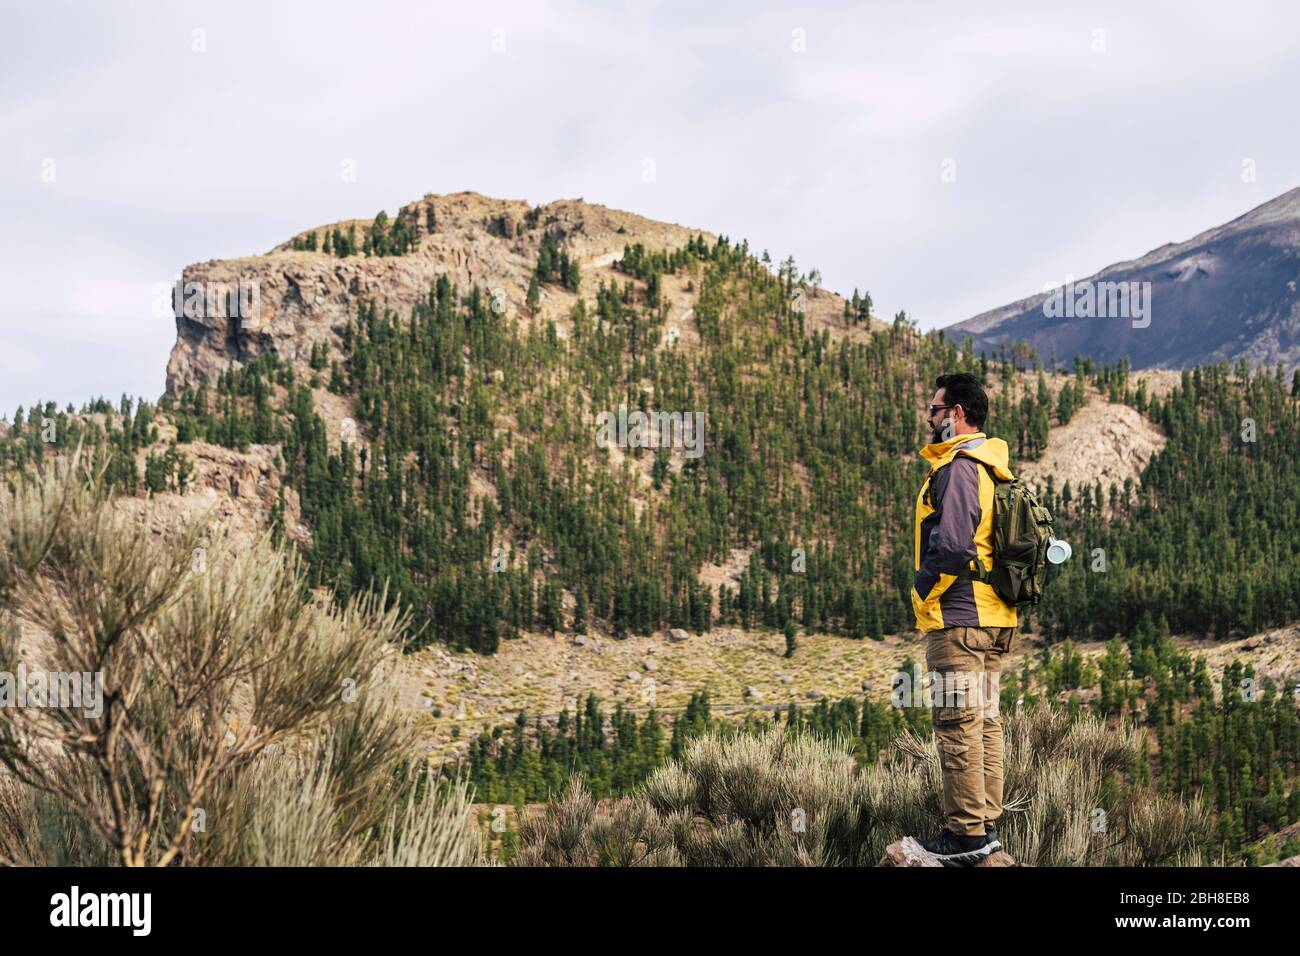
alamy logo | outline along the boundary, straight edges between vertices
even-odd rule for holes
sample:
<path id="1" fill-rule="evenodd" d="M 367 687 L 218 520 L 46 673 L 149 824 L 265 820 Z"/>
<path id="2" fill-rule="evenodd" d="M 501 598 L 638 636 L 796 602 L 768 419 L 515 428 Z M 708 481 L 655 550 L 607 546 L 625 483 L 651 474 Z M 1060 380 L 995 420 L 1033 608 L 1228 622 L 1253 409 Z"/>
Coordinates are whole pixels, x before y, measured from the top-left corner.
<path id="1" fill-rule="evenodd" d="M 602 410 L 597 416 L 596 442 L 599 448 L 606 448 L 610 446 L 651 448 L 656 447 L 681 447 L 685 458 L 697 458 L 702 455 L 704 442 L 705 412 L 644 412 L 637 410 L 629 413 L 626 405 L 620 405 L 617 413 Z"/>
<path id="2" fill-rule="evenodd" d="M 240 280 L 235 283 L 182 281 L 178 278 L 172 289 L 172 308 L 175 319 L 186 318 L 193 320 L 208 318 L 238 318 L 245 321 L 256 320 L 260 311 L 260 283 L 256 280 Z"/>
<path id="3" fill-rule="evenodd" d="M 15 673 L 0 670 L 0 707 L 75 709 L 82 709 L 86 718 L 97 719 L 103 714 L 103 672 L 62 672 L 28 671 L 25 664 L 20 662 Z"/>
<path id="4" fill-rule="evenodd" d="M 135 936 L 148 936 L 151 931 L 151 893 L 81 893 L 78 886 L 72 885 L 70 893 L 55 893 L 51 898 L 50 925 L 56 927 L 131 927 Z"/>
<path id="5" fill-rule="evenodd" d="M 1151 321 L 1152 290 L 1150 281 L 1111 281 L 1099 282 L 1087 281 L 1076 283 L 1069 276 L 1065 285 L 1050 285 L 1044 289 L 1048 294 L 1042 305 L 1043 314 L 1050 318 L 1130 318 L 1133 328 L 1147 328 Z"/>
<path id="6" fill-rule="evenodd" d="M 915 665 L 911 673 L 905 670 L 896 671 L 891 680 L 891 705 L 897 708 L 951 708 L 980 710 L 987 718 L 997 716 L 1000 702 L 1000 672 L 951 670 L 921 672 Z"/>

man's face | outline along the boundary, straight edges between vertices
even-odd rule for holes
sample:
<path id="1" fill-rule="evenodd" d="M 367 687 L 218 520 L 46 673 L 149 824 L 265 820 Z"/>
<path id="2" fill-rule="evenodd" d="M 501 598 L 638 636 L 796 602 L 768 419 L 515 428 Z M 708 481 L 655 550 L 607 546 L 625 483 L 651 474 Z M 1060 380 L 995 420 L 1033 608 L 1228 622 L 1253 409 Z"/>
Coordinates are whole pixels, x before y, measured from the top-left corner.
<path id="1" fill-rule="evenodd" d="M 955 409 L 947 406 L 943 388 L 938 388 L 931 399 L 926 411 L 928 423 L 931 433 L 931 443 L 938 443 L 954 436 L 956 426 L 964 411 L 958 405 Z"/>

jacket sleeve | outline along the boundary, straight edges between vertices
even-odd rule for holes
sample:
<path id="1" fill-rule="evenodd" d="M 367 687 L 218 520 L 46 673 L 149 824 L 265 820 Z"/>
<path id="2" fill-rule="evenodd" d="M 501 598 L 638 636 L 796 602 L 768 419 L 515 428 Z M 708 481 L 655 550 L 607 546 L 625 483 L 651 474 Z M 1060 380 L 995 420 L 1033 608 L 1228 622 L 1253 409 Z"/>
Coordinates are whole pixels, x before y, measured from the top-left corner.
<path id="1" fill-rule="evenodd" d="M 926 548 L 915 576 L 914 586 L 922 602 L 926 599 L 942 574 L 953 574 L 966 567 L 978 553 L 974 538 L 981 516 L 979 497 L 979 465 L 972 459 L 958 454 L 936 477 L 932 497 L 935 502 L 935 522 L 929 534 Z"/>

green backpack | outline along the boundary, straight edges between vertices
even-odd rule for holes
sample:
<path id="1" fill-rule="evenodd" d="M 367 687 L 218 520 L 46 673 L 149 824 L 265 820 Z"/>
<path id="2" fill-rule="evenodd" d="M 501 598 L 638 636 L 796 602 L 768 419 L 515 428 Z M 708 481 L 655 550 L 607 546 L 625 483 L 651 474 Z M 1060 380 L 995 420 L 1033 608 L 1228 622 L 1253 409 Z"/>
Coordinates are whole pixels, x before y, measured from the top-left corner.
<path id="1" fill-rule="evenodd" d="M 987 463 L 975 459 L 987 470 L 994 484 L 993 546 L 994 565 L 993 569 L 964 569 L 956 575 L 959 579 L 978 580 L 991 586 L 1006 603 L 1013 605 L 1037 605 L 1041 600 L 1046 578 L 1048 546 L 1053 536 L 1052 517 L 1033 492 L 1019 477 L 1009 480 L 999 479 Z"/>

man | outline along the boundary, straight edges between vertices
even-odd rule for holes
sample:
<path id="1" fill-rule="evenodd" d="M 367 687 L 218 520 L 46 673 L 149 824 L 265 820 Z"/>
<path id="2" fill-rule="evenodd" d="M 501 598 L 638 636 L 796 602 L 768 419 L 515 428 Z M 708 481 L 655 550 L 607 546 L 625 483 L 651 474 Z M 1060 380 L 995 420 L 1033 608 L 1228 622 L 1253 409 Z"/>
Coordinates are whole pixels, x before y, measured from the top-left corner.
<path id="1" fill-rule="evenodd" d="M 940 375 L 927 414 L 932 441 L 920 453 L 932 466 L 917 500 L 914 543 L 915 579 L 911 598 L 918 628 L 927 634 L 926 663 L 934 679 L 932 716 L 940 757 L 946 827 L 922 845 L 947 866 L 970 866 L 1001 848 L 995 826 L 1003 801 L 1003 736 L 998 704 L 1001 659 L 1011 648 L 1017 623 L 1016 607 L 1003 601 L 993 588 L 968 574 L 977 559 L 987 570 L 993 567 L 994 484 L 989 469 L 1000 479 L 1011 480 L 1006 442 L 983 434 L 989 401 L 979 381 L 969 373 Z"/>

